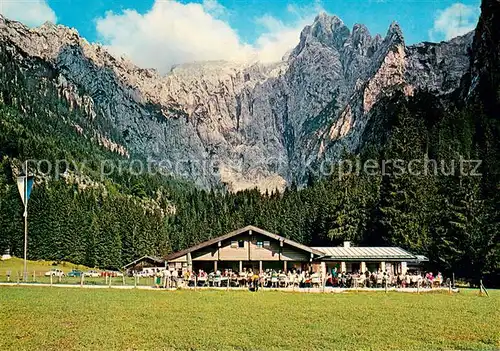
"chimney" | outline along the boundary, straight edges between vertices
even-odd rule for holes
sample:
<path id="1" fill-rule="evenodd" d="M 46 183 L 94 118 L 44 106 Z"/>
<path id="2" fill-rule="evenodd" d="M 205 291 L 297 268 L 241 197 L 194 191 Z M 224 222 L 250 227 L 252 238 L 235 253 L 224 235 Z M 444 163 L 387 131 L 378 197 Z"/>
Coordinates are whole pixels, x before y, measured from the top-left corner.
<path id="1" fill-rule="evenodd" d="M 343 246 L 347 248 L 351 247 L 351 242 L 349 241 L 344 241 L 344 245 Z"/>

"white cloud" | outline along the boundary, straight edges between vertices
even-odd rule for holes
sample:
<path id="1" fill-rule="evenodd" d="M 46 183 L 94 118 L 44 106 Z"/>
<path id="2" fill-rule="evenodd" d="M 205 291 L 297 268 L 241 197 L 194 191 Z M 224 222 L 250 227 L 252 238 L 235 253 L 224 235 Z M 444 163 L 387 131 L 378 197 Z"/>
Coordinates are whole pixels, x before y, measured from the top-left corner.
<path id="1" fill-rule="evenodd" d="M 153 67 L 164 73 L 168 72 L 172 65 L 205 60 L 223 60 L 246 61 L 250 60 L 277 61 L 289 50 L 298 43 L 300 30 L 314 18 L 312 11 L 316 14 L 316 6 L 306 14 L 304 9 L 289 6 L 287 10 L 295 19 L 292 24 L 286 24 L 271 16 L 264 16 L 254 20 L 263 30 L 253 45 L 244 42 L 233 28 L 221 18 L 228 16 L 228 11 L 215 0 L 204 0 L 202 4 L 196 3 L 183 4 L 174 0 L 156 0 L 152 8 L 146 14 L 140 14 L 134 10 L 126 10 L 120 13 L 109 12 L 102 18 L 97 19 L 96 28 L 101 40 L 115 55 L 124 55 L 141 67 Z"/>
<path id="2" fill-rule="evenodd" d="M 252 49 L 248 45 L 241 43 L 237 34 L 229 25 L 208 12 L 217 8 L 211 0 L 208 9 L 198 3 L 182 4 L 175 1 L 167 1 L 157 0 L 150 11 L 142 15 L 133 10 L 126 10 L 119 14 L 111 12 L 106 13 L 105 17 L 97 19 L 97 31 L 104 42 L 112 52 L 119 55 L 123 54 L 142 67 L 153 67 L 164 73 L 168 71 L 172 65 L 194 61 L 227 59 L 232 60 L 244 60 Z"/>
<path id="3" fill-rule="evenodd" d="M 220 4 L 215 0 L 203 0 L 203 8 L 210 14 L 216 17 L 218 17 L 223 16 L 227 14 L 226 8 Z"/>
<path id="4" fill-rule="evenodd" d="M 45 0 L 0 0 L 0 13 L 9 19 L 19 21 L 30 27 L 38 26 L 48 21 L 56 23 L 57 19 L 55 13 L 49 6 Z"/>
<path id="5" fill-rule="evenodd" d="M 319 2 L 316 2 L 314 7 L 308 9 L 299 7 L 292 5 L 288 5 L 287 11 L 296 17 L 292 24 L 285 24 L 280 20 L 272 16 L 266 15 L 261 17 L 256 20 L 257 24 L 263 26 L 265 29 L 264 33 L 260 35 L 255 44 L 259 60 L 266 62 L 271 62 L 280 60 L 286 52 L 293 48 L 298 44 L 300 37 L 300 33 L 305 26 L 312 23 L 316 15 L 323 10 Z"/>
<path id="6" fill-rule="evenodd" d="M 433 28 L 430 30 L 429 34 L 431 41 L 442 40 L 448 40 L 467 33 L 475 29 L 480 13 L 480 9 L 477 7 L 465 5 L 461 3 L 455 3 L 444 10 L 438 11 L 435 19 Z"/>

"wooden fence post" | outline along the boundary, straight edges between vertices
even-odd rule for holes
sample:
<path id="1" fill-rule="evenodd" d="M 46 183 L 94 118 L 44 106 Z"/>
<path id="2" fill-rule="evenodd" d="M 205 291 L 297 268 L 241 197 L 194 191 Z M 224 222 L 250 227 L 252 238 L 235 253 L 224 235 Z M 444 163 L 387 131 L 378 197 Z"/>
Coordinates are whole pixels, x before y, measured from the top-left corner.
<path id="1" fill-rule="evenodd" d="M 137 276 L 138 275 L 134 274 L 134 288 L 137 288 Z"/>
<path id="2" fill-rule="evenodd" d="M 112 279 L 111 275 L 110 277 L 109 275 L 109 283 L 108 287 L 111 287 Z"/>
<path id="3" fill-rule="evenodd" d="M 51 273 L 50 275 L 50 286 L 54 285 L 53 284 L 53 277 Z"/>
<path id="4" fill-rule="evenodd" d="M 84 276 L 83 272 L 80 276 L 80 286 L 83 287 L 84 283 Z"/>
<path id="5" fill-rule="evenodd" d="M 17 283 L 19 286 L 20 282 L 20 278 L 19 271 L 17 271 Z"/>
<path id="6" fill-rule="evenodd" d="M 36 282 L 36 271 L 33 271 L 33 282 Z"/>

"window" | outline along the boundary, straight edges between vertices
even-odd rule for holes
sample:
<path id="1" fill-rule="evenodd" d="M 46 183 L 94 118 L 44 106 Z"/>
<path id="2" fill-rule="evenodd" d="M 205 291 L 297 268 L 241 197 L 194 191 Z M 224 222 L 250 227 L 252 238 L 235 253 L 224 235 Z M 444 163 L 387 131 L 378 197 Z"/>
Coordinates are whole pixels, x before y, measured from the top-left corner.
<path id="1" fill-rule="evenodd" d="M 238 246 L 238 242 L 236 241 L 231 241 L 231 248 L 237 248 Z"/>
<path id="2" fill-rule="evenodd" d="M 238 243 L 238 247 L 240 248 L 244 248 L 244 241 L 243 240 L 239 240 Z"/>
<path id="3" fill-rule="evenodd" d="M 263 248 L 263 241 L 257 241 L 256 245 L 258 249 L 259 248 Z"/>
<path id="4" fill-rule="evenodd" d="M 271 246 L 270 241 L 264 241 L 263 244 L 264 247 L 270 247 Z"/>

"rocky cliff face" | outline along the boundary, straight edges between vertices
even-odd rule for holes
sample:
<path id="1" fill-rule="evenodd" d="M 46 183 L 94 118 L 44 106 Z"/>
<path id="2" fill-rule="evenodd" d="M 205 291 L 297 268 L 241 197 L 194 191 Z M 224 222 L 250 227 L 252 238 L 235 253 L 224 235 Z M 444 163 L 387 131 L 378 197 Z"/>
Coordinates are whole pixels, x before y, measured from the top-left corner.
<path id="1" fill-rule="evenodd" d="M 473 46 L 471 51 L 472 55 L 471 59 L 470 70 L 465 80 L 464 89 L 464 97 L 471 100 L 479 98 L 487 105 L 486 108 L 497 109 L 500 102 L 500 96 L 496 95 L 500 82 L 500 0 L 483 0 L 481 7 L 481 14 L 475 35 Z M 492 111 L 496 116 L 498 111 Z"/>
<path id="2" fill-rule="evenodd" d="M 86 108 L 90 118 L 96 120 L 103 138 L 116 150 L 125 155 L 139 154 L 159 163 L 173 173 L 190 178 L 202 186 L 210 186 L 223 181 L 232 191 L 257 186 L 263 189 L 283 188 L 291 180 L 303 181 L 312 166 L 317 167 L 319 161 L 337 161 L 344 151 L 358 152 L 365 126 L 373 118 L 372 107 L 383 97 L 391 94 L 392 88 L 399 87 L 409 96 L 417 90 L 428 90 L 437 95 L 447 94 L 456 89 L 469 66 L 468 49 L 472 41 L 472 33 L 442 44 L 424 43 L 407 47 L 398 24 L 391 25 L 385 37 L 371 35 L 365 26 L 356 24 L 351 31 L 338 17 L 319 14 L 313 23 L 302 31 L 299 43 L 283 61 L 273 64 L 236 64 L 224 62 L 197 63 L 175 67 L 167 76 L 161 76 L 154 70 L 141 69 L 122 59 L 114 58 L 101 47 L 89 44 L 73 30 L 49 24 L 31 30 L 21 24 L 0 17 L 0 41 L 4 50 L 11 50 L 19 62 L 41 59 L 52 66 L 55 73 L 51 79 L 59 86 L 63 96 Z"/>

